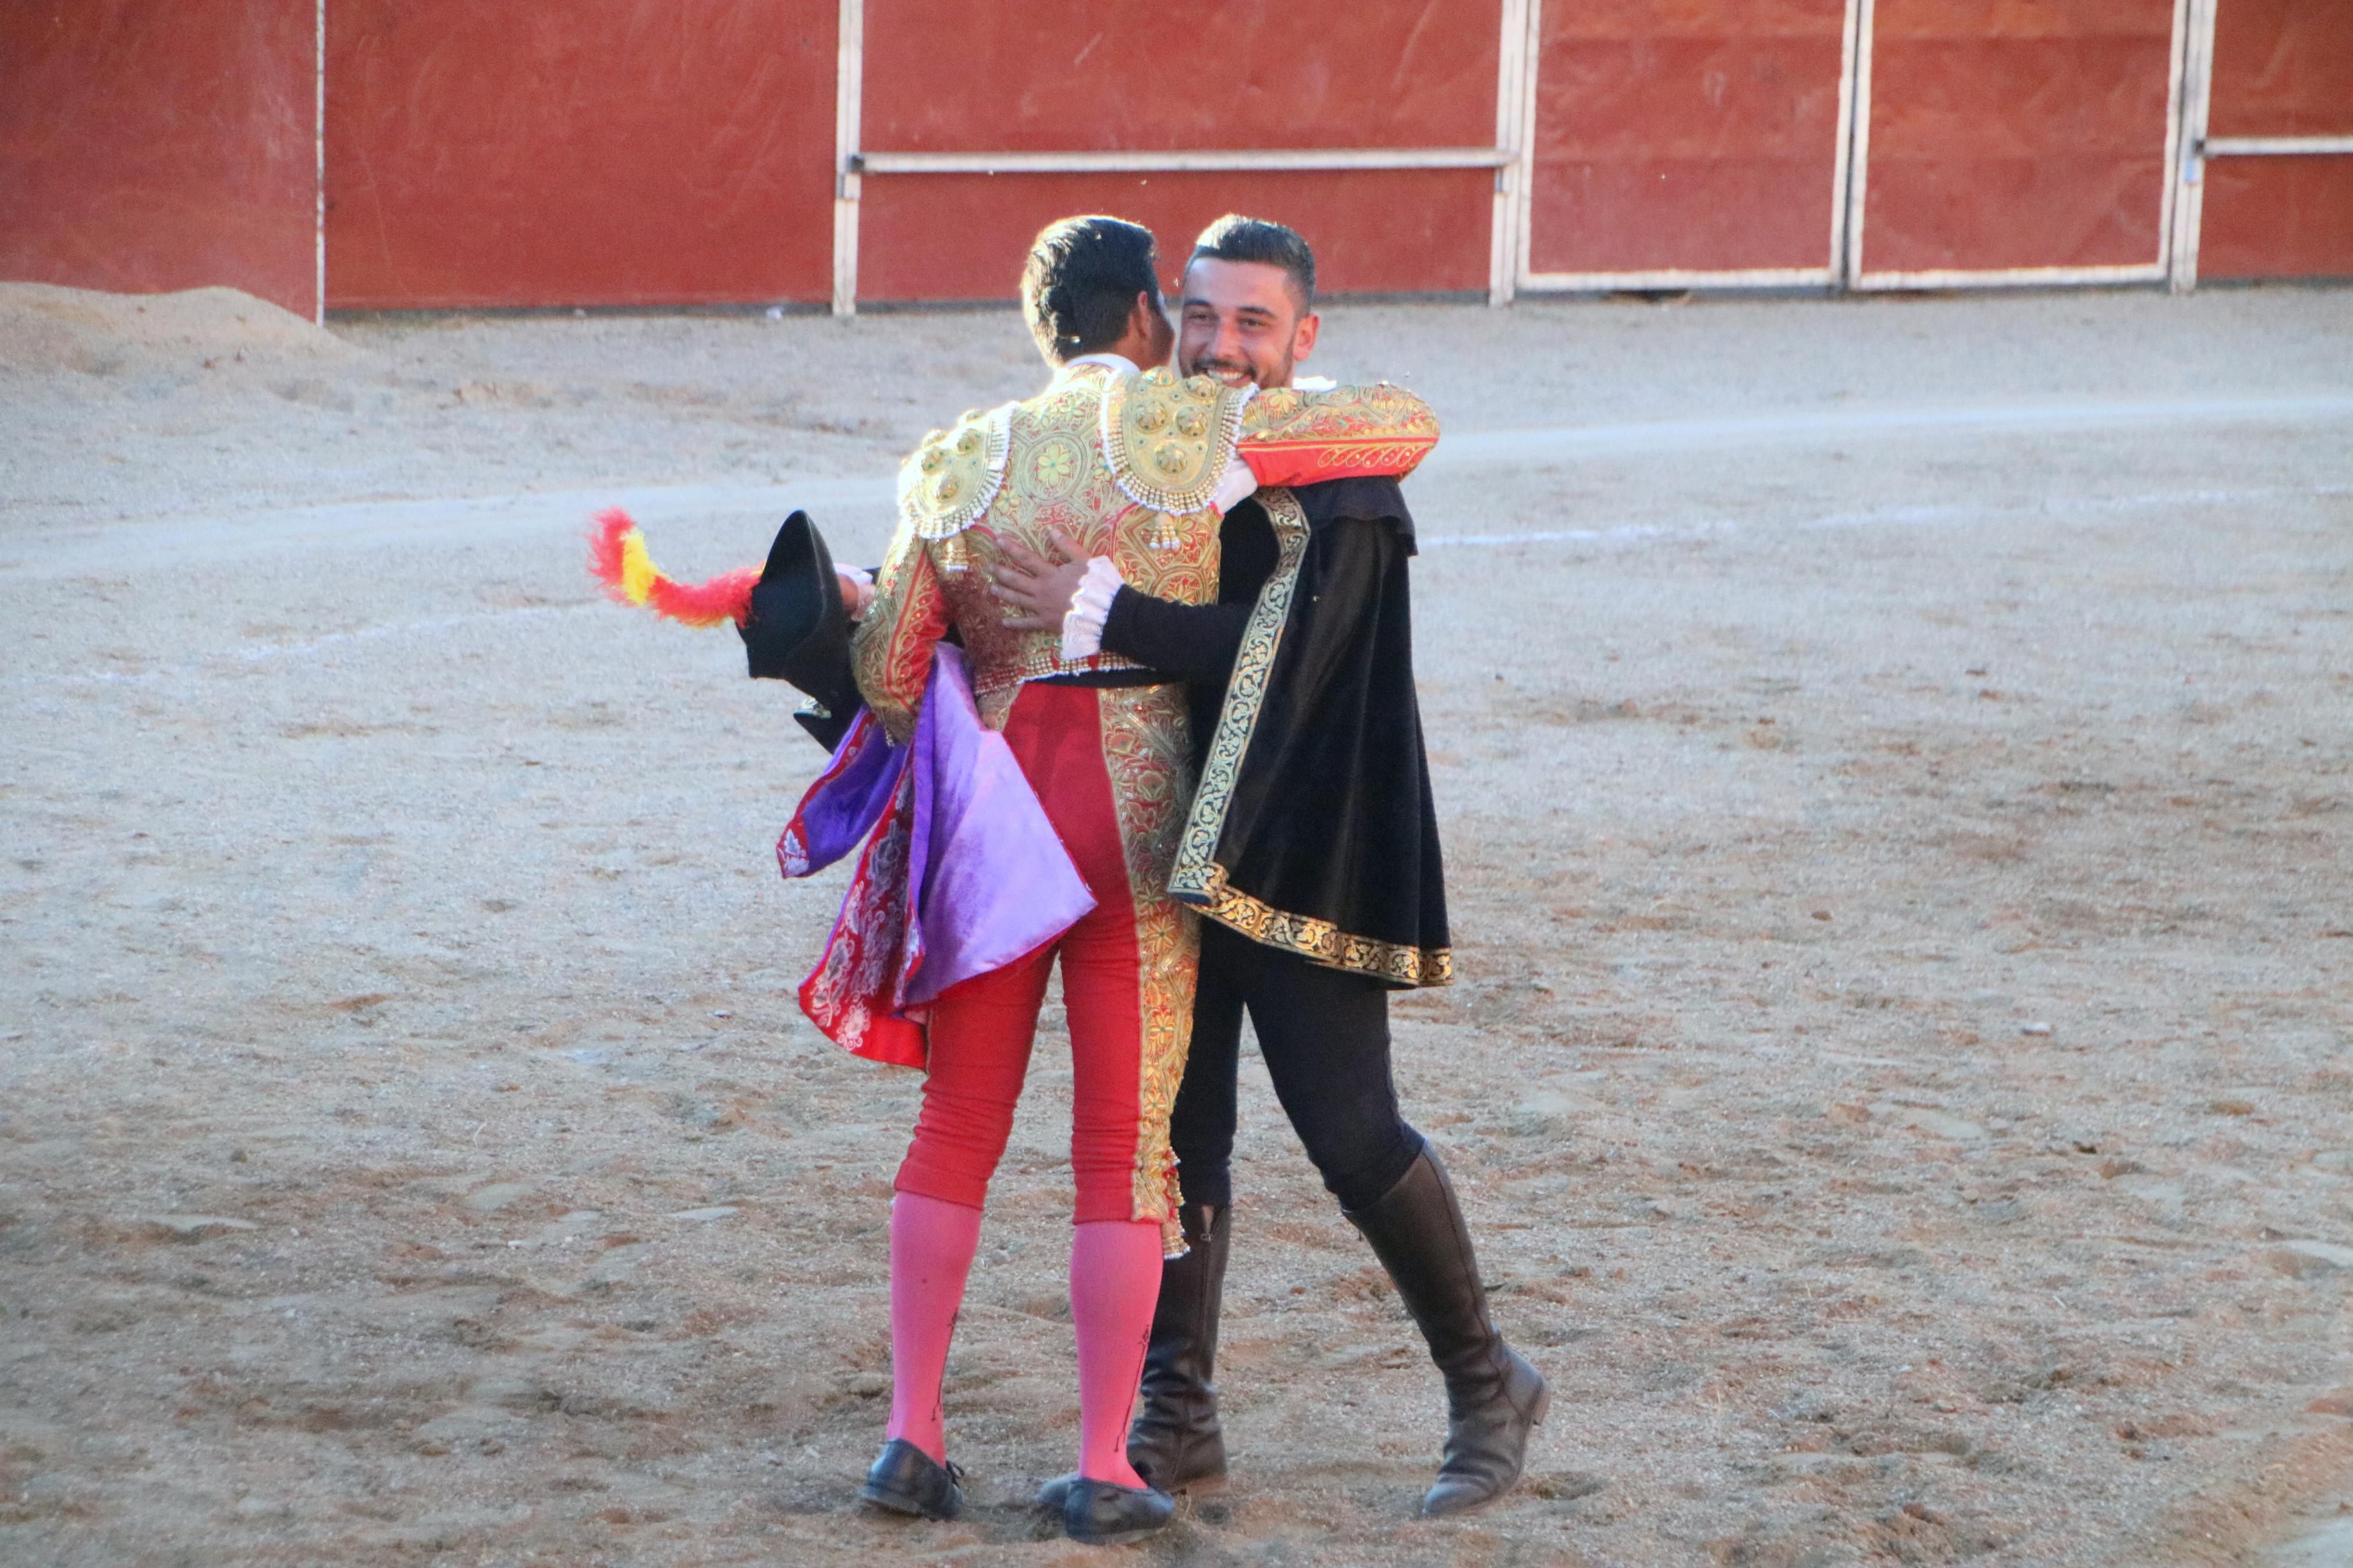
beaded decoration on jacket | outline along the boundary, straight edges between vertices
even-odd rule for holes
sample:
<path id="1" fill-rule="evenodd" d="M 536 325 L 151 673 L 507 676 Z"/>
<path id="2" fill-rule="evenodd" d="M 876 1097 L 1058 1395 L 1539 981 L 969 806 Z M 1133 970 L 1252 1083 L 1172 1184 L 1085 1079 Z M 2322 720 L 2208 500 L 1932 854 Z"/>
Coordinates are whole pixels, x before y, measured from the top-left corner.
<path id="1" fill-rule="evenodd" d="M 860 688 L 894 740 L 912 734 L 935 640 L 953 628 L 963 640 L 983 721 L 1000 728 L 1020 682 L 1053 675 L 1136 668 L 1113 654 L 1064 661 L 1055 631 L 1016 632 L 1002 626 L 1002 605 L 987 592 L 1005 542 L 1047 554 L 1058 531 L 1092 556 L 1109 556 L 1125 583 L 1141 593 L 1190 605 L 1211 602 L 1217 591 L 1219 519 L 1210 505 L 1231 462 L 1243 456 L 1260 486 L 1292 486 L 1353 475 L 1409 473 L 1439 439 L 1436 417 L 1420 398 L 1388 384 L 1316 391 L 1230 387 L 1212 379 L 1090 363 L 1068 369 L 1039 397 L 961 417 L 950 429 L 932 433 L 902 468 L 898 489 L 901 521 L 853 650 Z"/>
<path id="2" fill-rule="evenodd" d="M 1089 365 L 1064 376 L 1039 396 L 962 418 L 949 430 L 934 432 L 902 467 L 899 483 L 901 526 L 876 603 L 899 622 L 918 626 L 934 617 L 902 600 L 937 595 L 939 616 L 958 631 L 983 721 L 1000 727 L 1020 683 L 1044 676 L 1138 668 L 1113 654 L 1065 661 L 1058 631 L 1017 631 L 1002 626 L 1003 606 L 988 591 L 1007 542 L 1050 555 L 1055 531 L 1075 540 L 1089 554 L 1108 555 L 1138 590 L 1187 605 L 1210 602 L 1217 593 L 1219 520 L 1205 498 L 1188 506 L 1198 470 L 1214 462 L 1209 494 L 1230 458 L 1243 394 L 1211 400 L 1164 373 L 1127 374 Z M 1183 487 L 1120 480 L 1120 470 L 1137 467 L 1141 461 L 1186 482 Z M 1106 444 L 1107 432 L 1132 430 L 1115 460 Z"/>

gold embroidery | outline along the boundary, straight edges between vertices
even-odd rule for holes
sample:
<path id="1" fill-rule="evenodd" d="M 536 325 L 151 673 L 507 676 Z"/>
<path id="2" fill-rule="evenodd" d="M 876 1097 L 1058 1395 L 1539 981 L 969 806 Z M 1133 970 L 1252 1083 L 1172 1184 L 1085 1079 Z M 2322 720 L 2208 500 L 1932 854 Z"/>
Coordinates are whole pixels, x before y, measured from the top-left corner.
<path id="1" fill-rule="evenodd" d="M 1401 478 L 1409 473 L 1438 442 L 1440 432 L 1435 414 L 1420 398 L 1388 383 L 1362 387 L 1342 387 L 1316 394 L 1286 388 L 1266 391 L 1250 404 L 1242 420 L 1241 448 L 1262 476 L 1271 461 L 1285 482 L 1305 482 L 1319 475 L 1388 473 Z"/>
<path id="2" fill-rule="evenodd" d="M 1219 518 L 1208 510 L 1167 521 L 1136 508 L 1116 487 L 1100 445 L 1101 410 L 1110 373 L 1092 369 L 1061 380 L 1039 396 L 1009 407 L 1010 456 L 1002 487 L 984 516 L 960 534 L 923 544 L 939 571 L 942 591 L 963 641 L 983 723 L 1001 729 L 1020 684 L 1044 676 L 1139 668 L 1134 662 L 1106 652 L 1075 661 L 1061 658 L 1059 628 L 1022 632 L 1004 626 L 1005 605 L 992 595 L 993 571 L 1009 543 L 1050 555 L 1052 531 L 1067 534 L 1088 554 L 1108 554 L 1136 590 L 1188 605 L 1215 599 L 1219 567 Z"/>
<path id="3" fill-rule="evenodd" d="M 926 629 L 934 626 L 944 613 L 944 595 L 924 543 L 903 519 L 896 529 L 877 580 L 875 600 L 851 638 L 852 668 L 859 689 L 894 742 L 903 744 L 912 734 L 932 663 L 932 637 Z"/>
<path id="4" fill-rule="evenodd" d="M 1251 388 L 1231 387 L 1205 375 L 1179 380 L 1164 368 L 1136 374 L 1113 374 L 1102 390 L 1100 446 L 1120 490 L 1138 505 L 1177 516 L 1200 511 L 1211 501 L 1232 458 Z"/>
<path id="5" fill-rule="evenodd" d="M 1289 489 L 1274 488 L 1257 492 L 1277 538 L 1278 561 L 1247 622 L 1218 724 L 1203 764 L 1202 777 L 1180 841 L 1169 886 L 1172 895 L 1196 906 L 1208 903 L 1215 856 L 1241 763 L 1265 698 L 1267 685 L 1284 629 L 1309 532 L 1304 512 Z"/>
<path id="6" fill-rule="evenodd" d="M 1109 555 L 1134 590 L 1183 605 L 1208 605 L 1218 597 L 1219 517 L 1206 506 L 1145 510 L 1120 485 L 1106 440 L 1106 409 L 1117 389 L 1147 379 L 1099 367 L 1079 367 L 1029 400 L 964 416 L 946 434 L 935 429 L 901 469 L 902 515 L 881 594 L 859 633 L 860 687 L 875 677 L 895 677 L 888 708 L 878 705 L 894 737 L 910 731 L 930 668 L 935 613 L 958 630 L 984 725 L 1001 730 L 1020 685 L 1042 676 L 1140 668 L 1114 653 L 1063 659 L 1060 631 L 1008 628 L 1003 603 L 988 593 L 1007 543 L 1051 553 L 1051 531 L 1067 534 L 1089 555 Z M 1173 437 L 1196 422 L 1203 450 L 1215 432 L 1206 406 L 1243 405 L 1240 389 L 1179 383 L 1155 371 L 1156 421 Z M 927 593 L 912 597 L 890 591 L 919 575 Z M 956 499 L 939 500 L 940 479 L 953 479 Z M 1219 455 L 1211 487 L 1229 459 Z"/>
<path id="7" fill-rule="evenodd" d="M 1134 1218 L 1161 1222 L 1165 1250 L 1173 1258 L 1186 1249 L 1176 1218 L 1178 1198 L 1168 1126 L 1189 1047 L 1199 928 L 1194 915 L 1165 892 L 1190 787 L 1189 740 L 1181 687 L 1165 686 L 1098 689 L 1103 754 L 1110 779 L 1135 910 L 1140 1014 L 1139 1133 L 1133 1181 Z"/>
<path id="8" fill-rule="evenodd" d="M 1301 954 L 1322 965 L 1377 977 L 1408 987 L 1433 987 L 1450 984 L 1454 975 L 1451 949 L 1428 949 L 1352 935 L 1325 921 L 1278 910 L 1228 886 L 1223 867 L 1212 866 L 1209 898 L 1201 913 L 1261 943 Z"/>
<path id="9" fill-rule="evenodd" d="M 901 468 L 897 493 L 901 516 L 918 536 L 927 540 L 947 540 L 980 519 L 1004 484 L 1009 444 L 1010 405 L 986 413 L 967 412 L 950 431 L 934 431 Z"/>
<path id="10" fill-rule="evenodd" d="M 1416 987 L 1446 985 L 1453 980 L 1451 949 L 1426 949 L 1353 935 L 1326 921 L 1281 910 L 1228 886 L 1228 871 L 1215 858 L 1239 773 L 1261 708 L 1292 604 L 1309 532 L 1305 514 L 1290 489 L 1275 488 L 1258 492 L 1278 540 L 1278 562 L 1246 626 L 1219 721 L 1204 763 L 1201 782 L 1182 834 L 1168 885 L 1171 895 L 1254 941 L 1300 954 L 1322 964 Z"/>

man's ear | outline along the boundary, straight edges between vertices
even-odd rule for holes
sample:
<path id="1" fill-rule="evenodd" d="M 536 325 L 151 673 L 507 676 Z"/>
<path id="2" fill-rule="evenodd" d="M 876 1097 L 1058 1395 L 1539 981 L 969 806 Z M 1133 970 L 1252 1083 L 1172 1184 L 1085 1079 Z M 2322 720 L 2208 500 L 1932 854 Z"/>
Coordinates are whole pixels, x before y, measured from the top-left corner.
<path id="1" fill-rule="evenodd" d="M 1302 318 L 1295 330 L 1293 349 L 1293 361 L 1304 361 L 1310 356 L 1315 345 L 1320 330 L 1320 315 L 1311 312 Z"/>
<path id="2" fill-rule="evenodd" d="M 1140 291 L 1128 324 L 1128 331 L 1147 345 L 1147 355 L 1154 363 L 1146 368 L 1166 363 L 1173 353 L 1175 342 L 1175 330 L 1165 309 L 1147 293 Z"/>

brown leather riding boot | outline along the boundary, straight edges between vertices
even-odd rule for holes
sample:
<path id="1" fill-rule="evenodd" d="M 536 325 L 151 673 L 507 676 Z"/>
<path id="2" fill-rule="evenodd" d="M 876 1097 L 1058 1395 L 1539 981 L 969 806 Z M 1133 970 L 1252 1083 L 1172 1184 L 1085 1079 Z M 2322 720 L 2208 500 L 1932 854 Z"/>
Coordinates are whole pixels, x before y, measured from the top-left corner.
<path id="1" fill-rule="evenodd" d="M 1198 1497 L 1225 1489 L 1226 1462 L 1213 1380 L 1222 1287 L 1228 1256 L 1230 1208 L 1188 1204 L 1180 1209 L 1179 1220 L 1190 1250 L 1185 1257 L 1165 1265 L 1141 1382 L 1142 1404 L 1127 1439 L 1128 1460 L 1152 1487 L 1167 1493 L 1190 1492 Z"/>
<path id="2" fill-rule="evenodd" d="M 1434 1152 L 1427 1147 L 1397 1184 L 1364 1211 L 1346 1215 L 1372 1246 L 1428 1343 L 1433 1361 L 1445 1378 L 1449 1401 L 1449 1429 L 1440 1477 L 1421 1502 L 1425 1515 L 1456 1514 L 1493 1500 L 1518 1480 L 1534 1428 L 1543 1420 L 1548 1405 L 1548 1386 L 1534 1366 L 1507 1345 L 1492 1323 L 1467 1228 L 1447 1177 Z"/>

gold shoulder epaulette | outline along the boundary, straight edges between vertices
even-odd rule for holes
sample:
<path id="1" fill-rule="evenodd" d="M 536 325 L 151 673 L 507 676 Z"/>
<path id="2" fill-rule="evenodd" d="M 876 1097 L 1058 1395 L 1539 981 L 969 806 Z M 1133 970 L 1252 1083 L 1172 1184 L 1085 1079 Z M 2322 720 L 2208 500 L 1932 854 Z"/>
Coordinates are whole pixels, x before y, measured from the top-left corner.
<path id="1" fill-rule="evenodd" d="M 1208 375 L 1178 379 L 1164 368 L 1112 377 L 1106 383 L 1102 407 L 1102 442 L 1105 460 L 1120 490 L 1137 504 L 1178 517 L 1208 507 L 1235 451 L 1243 411 L 1253 395 L 1251 387 L 1229 387 Z"/>
<path id="2" fill-rule="evenodd" d="M 945 539 L 971 526 L 986 510 L 1003 485 L 1009 446 L 1011 404 L 987 412 L 967 411 L 950 430 L 932 432 L 902 466 L 899 476 L 898 499 L 902 516 L 918 536 L 931 540 Z"/>

